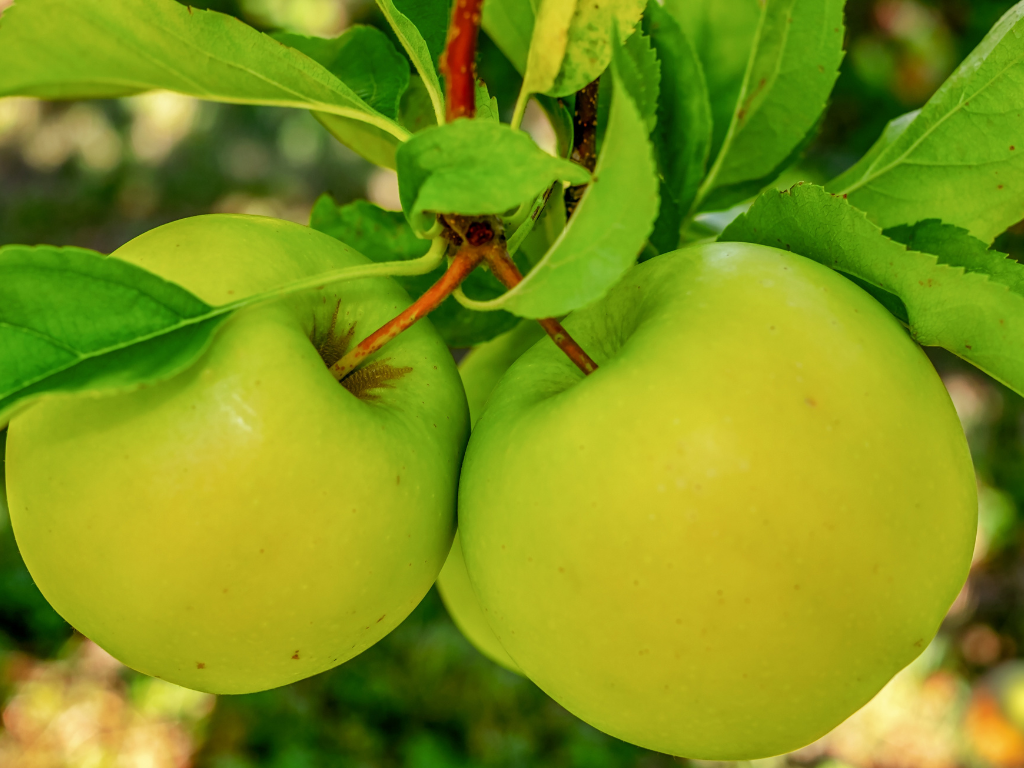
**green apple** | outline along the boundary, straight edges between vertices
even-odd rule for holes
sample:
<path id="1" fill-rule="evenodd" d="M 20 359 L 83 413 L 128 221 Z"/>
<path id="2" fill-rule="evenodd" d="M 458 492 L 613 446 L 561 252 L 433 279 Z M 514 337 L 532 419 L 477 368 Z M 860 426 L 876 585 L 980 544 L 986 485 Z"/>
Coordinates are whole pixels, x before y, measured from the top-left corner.
<path id="1" fill-rule="evenodd" d="M 437 581 L 437 587 L 450 617 L 466 638 L 487 658 L 517 674 L 522 673 L 505 651 L 489 626 L 472 587 L 466 568 L 459 536 L 456 531 L 454 542 Z M 529 320 L 522 322 L 510 331 L 471 350 L 458 365 L 469 406 L 471 424 L 481 415 L 488 396 L 512 363 L 545 334 L 539 323 Z"/>
<path id="2" fill-rule="evenodd" d="M 564 325 L 601 366 L 586 379 L 552 343 L 541 341 L 515 362 L 494 390 L 470 440 L 460 480 L 460 533 L 468 571 L 490 626 L 518 667 L 561 705 L 604 732 L 654 750 L 693 758 L 746 759 L 784 753 L 817 739 L 856 710 L 927 646 L 968 574 L 976 528 L 976 487 L 969 451 L 952 403 L 927 357 L 892 316 L 853 283 L 821 265 L 786 252 L 745 244 L 712 244 L 660 256 L 631 270 L 605 299 L 568 317 Z"/>
<path id="3" fill-rule="evenodd" d="M 340 385 L 326 365 L 408 305 L 408 295 L 389 278 L 344 282 L 241 312 L 227 323 L 197 365 L 167 381 L 125 394 L 46 401 L 11 420 L 7 449 L 8 492 L 14 532 L 28 568 L 43 594 L 68 622 L 132 668 L 194 689 L 234 694 L 271 688 L 326 670 L 358 654 L 389 632 L 417 605 L 437 576 L 452 541 L 458 470 L 469 428 L 465 395 L 449 351 L 429 323 L 417 323 Z M 297 279 L 367 261 L 335 239 L 299 225 L 260 217 L 218 215 L 181 220 L 146 233 L 113 254 L 182 285 L 210 304 L 223 304 Z"/>

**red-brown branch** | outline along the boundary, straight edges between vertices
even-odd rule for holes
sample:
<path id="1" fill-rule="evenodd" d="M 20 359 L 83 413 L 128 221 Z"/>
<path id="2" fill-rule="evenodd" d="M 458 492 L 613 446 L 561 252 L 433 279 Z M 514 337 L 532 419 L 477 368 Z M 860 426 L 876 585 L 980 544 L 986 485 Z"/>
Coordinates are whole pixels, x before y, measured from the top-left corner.
<path id="1" fill-rule="evenodd" d="M 552 318 L 545 318 L 538 321 L 554 342 L 584 374 L 588 375 L 598 369 L 597 365 L 556 319 Z M 503 250 L 493 249 L 486 252 L 485 257 L 492 272 L 507 288 L 511 289 L 522 281 L 522 276 L 515 264 Z"/>
<path id="2" fill-rule="evenodd" d="M 440 67 L 446 81 L 446 120 L 450 122 L 460 117 L 473 117 L 475 112 L 476 74 L 475 63 L 478 37 L 481 20 L 481 10 L 482 0 L 455 0 L 451 22 L 448 29 L 446 48 L 440 59 Z"/>
<path id="3" fill-rule="evenodd" d="M 475 248 L 467 248 L 458 253 L 442 277 L 410 306 L 400 314 L 385 324 L 337 361 L 330 369 L 336 379 L 341 380 L 355 369 L 364 360 L 402 332 L 436 308 L 451 294 L 484 258 L 482 251 Z"/>

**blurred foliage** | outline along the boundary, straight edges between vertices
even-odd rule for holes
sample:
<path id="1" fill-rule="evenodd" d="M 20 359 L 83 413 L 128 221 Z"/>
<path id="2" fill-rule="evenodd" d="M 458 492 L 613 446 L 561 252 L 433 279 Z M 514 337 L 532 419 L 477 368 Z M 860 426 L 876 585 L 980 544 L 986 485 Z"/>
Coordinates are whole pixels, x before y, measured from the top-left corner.
<path id="1" fill-rule="evenodd" d="M 0 756 L 2 766 L 140 765 L 215 768 L 251 768 L 562 766 L 573 768 L 656 767 L 686 763 L 626 745 L 579 722 L 529 682 L 493 665 L 471 648 L 449 621 L 434 590 L 392 635 L 342 667 L 282 689 L 214 700 L 126 670 L 71 630 L 43 600 L 22 562 L 0 497 L 0 691 L 5 701 Z M 380 204 L 394 199 L 393 179 L 331 140 L 311 117 L 299 112 L 202 103 L 168 94 L 152 94 L 118 101 L 68 104 L 12 99 L 0 101 L 0 242 L 72 244 L 110 251 L 141 232 L 176 218 L 214 211 L 258 213 L 305 221 L 316 196 L 327 190 L 339 204 L 368 194 Z M 1024 640 L 1024 400 L 950 355 L 931 355 L 946 382 L 968 435 L 979 478 L 981 523 L 974 570 L 935 644 L 867 707 L 822 741 L 794 755 L 760 765 L 877 766 L 1024 766 L 1024 662 L 1018 661 Z M 848 53 L 822 133 L 787 180 L 828 178 L 849 166 L 875 139 L 889 119 L 921 105 L 1010 5 L 1010 0 L 849 0 Z M 330 0 L 215 0 L 197 5 L 231 13 L 263 29 L 288 26 L 310 34 L 330 34 L 356 21 L 386 28 L 373 3 Z M 492 43 L 482 40 L 480 70 L 507 117 L 516 96 L 517 77 Z M 998 239 L 996 246 L 1024 260 L 1024 225 Z"/>

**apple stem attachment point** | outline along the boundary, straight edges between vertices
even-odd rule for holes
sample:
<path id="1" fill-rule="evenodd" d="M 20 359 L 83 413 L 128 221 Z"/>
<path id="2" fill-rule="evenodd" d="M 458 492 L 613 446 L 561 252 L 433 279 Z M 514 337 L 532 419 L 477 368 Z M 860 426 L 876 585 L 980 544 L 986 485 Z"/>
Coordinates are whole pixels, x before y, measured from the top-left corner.
<path id="1" fill-rule="evenodd" d="M 599 367 L 555 318 L 545 318 L 537 320 L 552 340 L 585 375 L 592 373 Z M 491 249 L 485 252 L 485 259 L 492 272 L 499 281 L 509 289 L 513 288 L 522 281 L 522 275 L 504 248 L 499 249 Z"/>
<path id="2" fill-rule="evenodd" d="M 468 248 L 461 251 L 453 258 L 449 267 L 438 281 L 405 310 L 358 344 L 338 360 L 329 370 L 339 382 L 355 370 L 365 359 L 437 307 L 449 296 L 484 258 L 483 253 L 477 248 Z"/>
<path id="3" fill-rule="evenodd" d="M 460 117 L 473 118 L 475 113 L 476 85 L 476 67 L 475 63 L 478 37 L 481 21 L 481 10 L 482 0 L 456 0 L 453 6 L 452 17 L 448 30 L 446 46 L 439 63 L 446 82 L 446 120 L 450 122 Z"/>

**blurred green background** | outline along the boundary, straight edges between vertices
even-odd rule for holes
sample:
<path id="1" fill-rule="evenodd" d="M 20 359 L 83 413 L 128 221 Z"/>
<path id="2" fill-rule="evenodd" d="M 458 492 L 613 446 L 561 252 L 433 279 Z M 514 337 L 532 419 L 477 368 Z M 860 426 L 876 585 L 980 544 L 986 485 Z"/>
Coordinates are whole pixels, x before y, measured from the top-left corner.
<path id="1" fill-rule="evenodd" d="M 71 631 L 39 595 L 19 557 L 0 498 L 0 767 L 267 768 L 545 766 L 580 768 L 650 768 L 688 763 L 624 744 L 581 723 L 528 682 L 488 662 L 461 638 L 433 590 L 404 624 L 375 647 L 335 670 L 282 689 L 239 697 L 209 697 L 135 674 Z M 339 203 L 365 196 L 386 207 L 398 207 L 395 180 L 338 144 L 305 112 L 203 103 L 159 92 L 117 101 L 53 104 L 24 99 L 0 99 L 0 243 L 74 244 L 107 252 L 165 221 L 212 211 L 264 214 L 305 222 L 315 197 L 327 190 Z M 763 766 L 895 767 L 1024 766 L 1024 603 L 1024 400 L 948 355 L 933 355 L 968 434 L 978 474 L 982 520 L 972 575 L 933 646 L 868 706 L 823 740 L 796 754 L 761 762 Z M 848 0 L 848 55 L 820 137 L 785 181 L 822 181 L 845 169 L 869 147 L 889 119 L 921 105 L 1012 3 L 1005 0 Z M 208 5 L 263 29 L 285 27 L 330 36 L 357 22 L 384 26 L 372 2 L 357 0 L 219 0 Z M 997 246 L 1024 261 L 1024 223 L 999 238 Z M 481 71 L 485 79 L 506 67 L 485 39 Z M 550 130 L 534 115 L 527 122 L 540 142 L 550 141 Z M 505 110 L 516 93 L 494 88 Z"/>

